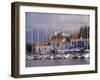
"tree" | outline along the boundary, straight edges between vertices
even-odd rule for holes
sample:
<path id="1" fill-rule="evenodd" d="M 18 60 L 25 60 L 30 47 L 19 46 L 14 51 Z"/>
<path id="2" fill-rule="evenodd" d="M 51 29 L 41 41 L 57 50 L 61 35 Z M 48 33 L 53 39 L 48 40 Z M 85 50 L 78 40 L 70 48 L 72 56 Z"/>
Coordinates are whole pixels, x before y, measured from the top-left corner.
<path id="1" fill-rule="evenodd" d="M 89 27 L 87 26 L 83 26 L 85 27 L 81 27 L 80 29 L 80 33 L 81 35 L 79 36 L 85 39 L 88 39 L 89 37 Z"/>

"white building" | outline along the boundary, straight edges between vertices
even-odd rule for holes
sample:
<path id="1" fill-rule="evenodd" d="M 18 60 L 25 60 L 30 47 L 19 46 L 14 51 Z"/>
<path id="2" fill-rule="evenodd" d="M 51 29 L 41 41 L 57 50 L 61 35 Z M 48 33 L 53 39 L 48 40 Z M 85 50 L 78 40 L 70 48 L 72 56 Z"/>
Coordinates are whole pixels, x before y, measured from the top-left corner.
<path id="1" fill-rule="evenodd" d="M 35 49 L 36 49 L 36 53 L 39 54 L 45 54 L 49 53 L 51 49 L 51 45 L 47 45 L 46 42 L 40 42 L 42 43 L 37 43 Z"/>

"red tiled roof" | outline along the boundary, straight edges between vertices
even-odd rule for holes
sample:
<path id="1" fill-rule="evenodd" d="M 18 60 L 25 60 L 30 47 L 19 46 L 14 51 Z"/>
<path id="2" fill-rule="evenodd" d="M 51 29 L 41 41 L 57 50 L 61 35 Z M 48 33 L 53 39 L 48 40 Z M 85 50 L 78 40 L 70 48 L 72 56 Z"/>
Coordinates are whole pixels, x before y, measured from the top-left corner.
<path id="1" fill-rule="evenodd" d="M 55 43 L 61 43 L 63 39 L 53 39 L 52 42 Z"/>
<path id="2" fill-rule="evenodd" d="M 80 32 L 78 32 L 74 34 L 71 38 L 71 40 L 75 39 L 79 39 L 80 37 Z"/>
<path id="3" fill-rule="evenodd" d="M 44 41 L 40 42 L 37 42 L 36 44 L 37 48 L 39 46 L 46 46 L 48 44 Z"/>
<path id="4" fill-rule="evenodd" d="M 63 33 L 58 33 L 57 35 L 53 35 L 52 37 L 52 41 L 54 39 L 63 39 L 65 37 L 61 34 Z"/>

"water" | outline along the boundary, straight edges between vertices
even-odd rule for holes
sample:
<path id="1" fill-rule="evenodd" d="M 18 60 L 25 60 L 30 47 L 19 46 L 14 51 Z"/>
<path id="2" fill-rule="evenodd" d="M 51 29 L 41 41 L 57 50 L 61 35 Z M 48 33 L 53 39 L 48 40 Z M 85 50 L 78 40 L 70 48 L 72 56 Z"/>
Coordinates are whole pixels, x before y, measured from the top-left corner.
<path id="1" fill-rule="evenodd" d="M 82 64 L 86 65 L 84 64 L 89 64 L 89 59 L 47 59 L 45 60 L 26 60 L 26 67 L 33 67 L 46 66 L 54 66 L 67 65 L 84 65 Z"/>

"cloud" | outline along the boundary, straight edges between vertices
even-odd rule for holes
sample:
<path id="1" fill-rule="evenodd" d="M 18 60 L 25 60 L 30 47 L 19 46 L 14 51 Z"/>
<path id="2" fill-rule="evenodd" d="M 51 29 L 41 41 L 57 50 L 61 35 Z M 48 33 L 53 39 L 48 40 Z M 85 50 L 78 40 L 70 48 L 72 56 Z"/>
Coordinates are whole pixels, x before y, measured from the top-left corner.
<path id="1" fill-rule="evenodd" d="M 26 30 L 34 29 L 38 28 L 43 29 L 50 29 L 54 30 L 59 29 L 68 31 L 77 30 L 82 26 L 86 25 L 89 26 L 89 20 L 90 22 L 89 17 L 89 15 L 78 15 L 74 14 L 76 15 L 72 14 L 59 14 L 45 13 L 41 13 L 27 12 L 26 15 Z"/>

